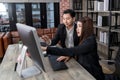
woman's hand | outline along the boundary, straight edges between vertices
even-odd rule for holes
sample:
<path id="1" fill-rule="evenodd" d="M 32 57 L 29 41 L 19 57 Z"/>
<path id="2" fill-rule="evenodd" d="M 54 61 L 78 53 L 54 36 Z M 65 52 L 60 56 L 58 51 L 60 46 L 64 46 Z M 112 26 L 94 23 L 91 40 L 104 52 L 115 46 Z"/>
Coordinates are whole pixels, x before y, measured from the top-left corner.
<path id="1" fill-rule="evenodd" d="M 48 50 L 47 49 L 47 47 L 40 46 L 42 47 L 40 48 L 44 51 Z"/>
<path id="2" fill-rule="evenodd" d="M 57 61 L 60 61 L 58 62 L 62 61 L 66 62 L 71 58 L 68 56 L 61 56 L 57 58 Z"/>

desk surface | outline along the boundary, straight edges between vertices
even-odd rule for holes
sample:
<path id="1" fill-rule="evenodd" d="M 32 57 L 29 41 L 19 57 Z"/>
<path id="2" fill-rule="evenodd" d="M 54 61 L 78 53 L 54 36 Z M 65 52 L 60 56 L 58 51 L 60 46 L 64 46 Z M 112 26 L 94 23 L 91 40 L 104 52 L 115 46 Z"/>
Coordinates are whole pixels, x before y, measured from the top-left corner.
<path id="1" fill-rule="evenodd" d="M 36 76 L 34 76 L 23 80 L 94 80 L 96 79 L 91 75 L 80 65 L 73 59 L 72 59 L 65 64 L 70 68 L 66 70 L 57 71 L 53 71 L 50 66 L 48 59 L 46 57 L 45 61 L 46 59 L 46 73 L 43 72 L 43 73 Z M 17 72 L 14 71 L 14 68 L 15 64 L 18 54 L 18 45 L 9 45 L 8 49 L 7 50 L 3 60 L 0 66 L 0 80 L 22 80 L 24 79 L 20 77 L 19 77 L 17 73 Z M 27 63 L 28 65 L 31 61 L 30 60 L 32 59 L 27 59 Z"/>

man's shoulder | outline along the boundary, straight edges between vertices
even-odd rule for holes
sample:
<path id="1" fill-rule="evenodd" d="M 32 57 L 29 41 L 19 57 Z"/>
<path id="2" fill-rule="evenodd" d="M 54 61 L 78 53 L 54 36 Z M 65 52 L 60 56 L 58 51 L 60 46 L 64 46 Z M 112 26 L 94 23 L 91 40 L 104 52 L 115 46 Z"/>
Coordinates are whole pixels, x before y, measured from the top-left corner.
<path id="1" fill-rule="evenodd" d="M 58 29 L 64 29 L 65 27 L 65 25 L 63 24 L 59 24 L 58 27 Z"/>
<path id="2" fill-rule="evenodd" d="M 63 24 L 59 24 L 58 27 L 65 27 L 65 25 Z"/>
<path id="3" fill-rule="evenodd" d="M 77 24 L 75 22 L 74 25 L 75 31 L 77 27 Z"/>

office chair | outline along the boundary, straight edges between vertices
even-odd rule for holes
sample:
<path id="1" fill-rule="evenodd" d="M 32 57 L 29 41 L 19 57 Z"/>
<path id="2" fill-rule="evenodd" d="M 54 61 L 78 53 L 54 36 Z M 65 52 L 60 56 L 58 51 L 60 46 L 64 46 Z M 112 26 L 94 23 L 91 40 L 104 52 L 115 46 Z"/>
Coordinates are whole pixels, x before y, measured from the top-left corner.
<path id="1" fill-rule="evenodd" d="M 120 80 L 120 46 L 116 56 L 115 60 L 114 64 L 115 62 L 115 72 L 112 74 L 118 77 L 119 79 L 116 80 Z"/>
<path id="2" fill-rule="evenodd" d="M 105 80 L 120 80 L 120 46 L 117 52 L 116 56 L 114 60 L 102 60 L 105 61 L 113 62 L 115 66 L 115 71 L 114 72 L 109 74 L 105 74 Z"/>

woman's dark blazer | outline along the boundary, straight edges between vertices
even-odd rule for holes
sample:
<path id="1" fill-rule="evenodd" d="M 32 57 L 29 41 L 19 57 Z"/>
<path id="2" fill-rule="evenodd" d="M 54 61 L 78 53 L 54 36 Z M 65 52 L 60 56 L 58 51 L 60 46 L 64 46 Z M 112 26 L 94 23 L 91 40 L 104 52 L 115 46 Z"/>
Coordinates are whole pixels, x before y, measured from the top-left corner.
<path id="1" fill-rule="evenodd" d="M 54 39 L 53 37 L 51 45 L 55 45 L 60 41 L 61 46 L 64 48 L 67 47 L 65 45 L 66 33 L 67 35 L 66 30 L 66 26 L 64 24 L 60 24 L 58 27 L 58 29 L 56 33 Z M 74 33 L 73 34 L 74 46 L 77 46 L 79 42 L 79 37 L 77 35 L 76 31 L 76 27 L 77 27 L 75 23 L 74 25 Z"/>
<path id="2" fill-rule="evenodd" d="M 47 53 L 49 54 L 60 55 L 67 56 L 71 56 L 78 55 L 78 63 L 79 63 L 89 72 L 98 80 L 104 80 L 104 77 L 101 66 L 100 66 L 98 61 L 99 59 L 97 52 L 97 45 L 96 40 L 94 35 L 91 35 L 91 36 L 87 38 L 87 39 L 83 41 L 83 43 L 75 47 L 71 48 L 63 48 L 53 47 L 51 46 L 47 47 Z"/>

